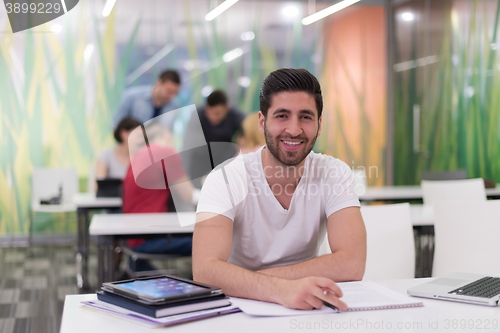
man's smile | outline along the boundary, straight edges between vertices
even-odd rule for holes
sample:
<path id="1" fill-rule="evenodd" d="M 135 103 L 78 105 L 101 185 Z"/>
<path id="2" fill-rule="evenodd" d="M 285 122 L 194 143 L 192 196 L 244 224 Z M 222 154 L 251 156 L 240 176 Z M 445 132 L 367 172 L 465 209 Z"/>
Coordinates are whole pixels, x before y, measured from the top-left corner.
<path id="1" fill-rule="evenodd" d="M 289 151 L 293 151 L 297 150 L 303 145 L 304 141 L 305 140 L 303 140 L 284 139 L 280 140 L 285 149 Z"/>

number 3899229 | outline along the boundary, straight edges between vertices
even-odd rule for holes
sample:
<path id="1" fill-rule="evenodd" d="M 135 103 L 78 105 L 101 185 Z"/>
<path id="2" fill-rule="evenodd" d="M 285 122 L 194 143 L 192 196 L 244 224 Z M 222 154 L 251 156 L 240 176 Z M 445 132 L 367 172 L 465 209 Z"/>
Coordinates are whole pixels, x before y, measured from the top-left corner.
<path id="1" fill-rule="evenodd" d="M 56 14 L 63 10 L 61 4 L 57 3 L 37 3 L 18 2 L 14 3 L 4 3 L 8 14 L 13 13 L 33 13 L 31 14 L 40 13 L 45 13 L 47 14 L 56 13 Z"/>

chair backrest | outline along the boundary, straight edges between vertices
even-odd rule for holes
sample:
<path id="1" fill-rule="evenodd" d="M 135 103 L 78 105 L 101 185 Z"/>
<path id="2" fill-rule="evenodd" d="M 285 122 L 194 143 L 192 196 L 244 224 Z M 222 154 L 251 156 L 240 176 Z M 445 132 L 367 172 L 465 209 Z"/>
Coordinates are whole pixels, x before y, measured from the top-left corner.
<path id="1" fill-rule="evenodd" d="M 59 187 L 62 187 L 62 203 L 68 203 L 72 201 L 75 194 L 78 193 L 78 179 L 76 169 L 37 168 L 35 168 L 33 172 L 32 181 L 32 202 L 39 204 L 40 199 L 49 199 L 59 195 Z"/>
<path id="2" fill-rule="evenodd" d="M 367 180 L 366 171 L 363 169 L 355 169 L 351 172 L 353 172 L 354 181 L 355 185 L 355 191 L 357 195 L 361 195 L 365 193 L 367 186 Z"/>
<path id="3" fill-rule="evenodd" d="M 457 271 L 500 275 L 500 258 L 498 249 L 500 230 L 500 199 L 481 202 L 441 202 L 435 205 L 435 245 L 433 267 L 432 276 L 440 276 Z"/>
<path id="4" fill-rule="evenodd" d="M 486 201 L 487 199 L 483 179 L 480 178 L 476 179 L 453 180 L 439 181 L 432 181 L 422 180 L 421 184 L 423 195 L 423 201 L 425 205 L 432 205 L 439 201 Z"/>
<path id="5" fill-rule="evenodd" d="M 406 203 L 402 204 L 383 205 L 373 206 L 365 206 L 361 207 L 361 212 L 365 225 L 367 233 L 367 257 L 364 280 L 382 280 L 395 279 L 414 278 L 415 274 L 415 252 L 413 230 L 411 220 L 409 204 Z M 320 247 L 319 255 L 324 254 L 331 253 L 329 248 L 327 238 Z"/>
<path id="6" fill-rule="evenodd" d="M 454 180 L 467 179 L 467 171 L 463 169 L 456 169 L 458 170 L 446 171 L 424 171 L 422 174 L 421 179 L 424 180 Z"/>
<path id="7" fill-rule="evenodd" d="M 367 233 L 367 259 L 364 280 L 379 280 L 415 278 L 415 251 L 413 230 L 410 213 L 410 208 L 408 203 L 398 204 L 374 206 L 363 206 L 361 210 Z"/>

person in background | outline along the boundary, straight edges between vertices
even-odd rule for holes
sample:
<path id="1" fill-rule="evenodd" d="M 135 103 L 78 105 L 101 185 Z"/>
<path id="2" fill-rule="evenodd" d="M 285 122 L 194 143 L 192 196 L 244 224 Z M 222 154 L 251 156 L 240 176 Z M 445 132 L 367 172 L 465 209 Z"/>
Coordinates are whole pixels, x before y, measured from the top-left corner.
<path id="1" fill-rule="evenodd" d="M 215 90 L 207 97 L 205 106 L 198 108 L 197 113 L 193 114 L 187 126 L 185 134 L 184 147 L 191 147 L 196 146 L 193 142 L 199 142 L 203 141 L 198 130 L 200 124 L 203 131 L 205 142 L 233 142 L 233 137 L 237 132 L 241 130 L 241 125 L 245 117 L 243 113 L 235 108 L 229 106 L 228 98 L 225 92 L 221 90 Z M 198 170 L 203 165 L 199 161 L 208 157 L 199 155 L 199 151 L 183 149 L 184 164 L 190 178 L 195 174 L 208 174 L 211 170 Z M 217 150 L 212 150 L 213 160 L 222 161 L 235 155 L 236 151 L 232 152 Z M 196 188 L 201 184 L 195 183 Z"/>
<path id="2" fill-rule="evenodd" d="M 185 174 L 181 159 L 172 146 L 172 138 L 170 132 L 160 124 L 154 122 L 151 126 L 144 128 L 150 145 L 132 148 L 138 151 L 131 157 L 131 164 L 123 181 L 123 213 L 156 213 L 169 212 L 173 207 L 168 204 L 174 190 L 182 201 L 187 202 L 194 207 L 198 200 L 199 190 L 195 189 Z M 168 235 L 152 239 L 129 239 L 128 244 L 134 251 L 138 252 L 158 254 L 174 254 L 186 256 L 191 255 L 192 237 L 180 235 Z M 144 260 L 137 260 L 137 271 L 151 270 L 156 269 Z M 135 136 L 142 136 L 142 131 L 134 131 L 131 138 L 135 142 L 141 141 Z M 151 153 L 157 162 L 151 164 Z"/>
<path id="3" fill-rule="evenodd" d="M 132 117 L 143 123 L 158 116 L 169 112 L 169 116 L 162 117 L 165 126 L 171 131 L 173 128 L 173 123 L 177 116 L 176 112 L 171 112 L 179 108 L 179 106 L 174 99 L 178 93 L 180 88 L 181 82 L 179 74 L 173 70 L 166 70 L 160 74 L 154 86 L 147 85 L 130 88 L 124 94 L 114 118 L 114 127 L 125 117 Z"/>
<path id="4" fill-rule="evenodd" d="M 115 147 L 104 149 L 100 154 L 97 161 L 95 173 L 95 179 L 101 179 L 109 178 L 124 179 L 130 162 L 128 140 L 130 133 L 137 127 L 141 125 L 138 121 L 130 117 L 126 117 L 119 122 L 114 131 L 113 135 L 117 143 Z"/>
<path id="5" fill-rule="evenodd" d="M 242 124 L 242 135 L 238 139 L 237 143 L 240 148 L 241 154 L 253 152 L 257 150 L 266 144 L 265 139 L 263 134 L 259 132 L 259 127 L 258 112 L 249 115 L 245 118 Z"/>

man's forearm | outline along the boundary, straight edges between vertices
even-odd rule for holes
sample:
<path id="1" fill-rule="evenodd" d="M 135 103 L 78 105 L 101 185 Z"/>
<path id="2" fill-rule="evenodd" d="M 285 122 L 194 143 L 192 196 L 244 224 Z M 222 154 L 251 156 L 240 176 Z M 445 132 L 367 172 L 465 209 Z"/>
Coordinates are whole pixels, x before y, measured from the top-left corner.
<path id="1" fill-rule="evenodd" d="M 221 287 L 224 293 L 231 296 L 254 299 L 269 302 L 280 303 L 279 297 L 281 288 L 284 282 L 283 279 L 250 271 L 224 261 L 214 259 L 205 263 L 203 268 L 193 269 L 194 280 L 200 282 L 216 286 Z"/>
<path id="2" fill-rule="evenodd" d="M 314 276 L 325 277 L 337 282 L 361 280 L 363 276 L 365 265 L 365 260 L 362 258 L 353 258 L 353 256 L 343 252 L 339 251 L 338 252 L 325 255 L 303 262 L 294 265 L 282 266 L 266 269 L 258 272 L 267 275 L 287 279 L 298 279 L 310 276 Z"/>

